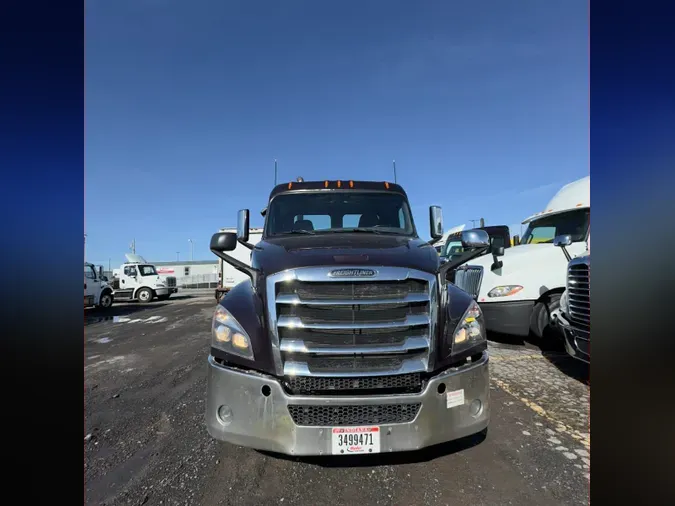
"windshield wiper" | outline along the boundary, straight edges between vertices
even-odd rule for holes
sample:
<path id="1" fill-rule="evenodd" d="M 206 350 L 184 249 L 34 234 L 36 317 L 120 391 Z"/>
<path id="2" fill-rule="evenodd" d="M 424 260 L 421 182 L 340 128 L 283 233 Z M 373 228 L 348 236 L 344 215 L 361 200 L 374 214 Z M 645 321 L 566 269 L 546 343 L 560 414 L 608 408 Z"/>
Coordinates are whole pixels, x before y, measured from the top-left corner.
<path id="1" fill-rule="evenodd" d="M 309 230 L 293 230 L 291 231 L 284 232 L 273 234 L 276 236 L 298 234 L 315 235 L 316 233 L 315 231 Z"/>
<path id="2" fill-rule="evenodd" d="M 394 230 L 389 230 L 381 228 L 369 227 L 354 227 L 356 228 L 343 229 L 335 230 L 335 232 L 343 232 L 350 233 L 352 232 L 359 233 L 388 234 L 391 235 L 404 235 L 398 229 Z"/>

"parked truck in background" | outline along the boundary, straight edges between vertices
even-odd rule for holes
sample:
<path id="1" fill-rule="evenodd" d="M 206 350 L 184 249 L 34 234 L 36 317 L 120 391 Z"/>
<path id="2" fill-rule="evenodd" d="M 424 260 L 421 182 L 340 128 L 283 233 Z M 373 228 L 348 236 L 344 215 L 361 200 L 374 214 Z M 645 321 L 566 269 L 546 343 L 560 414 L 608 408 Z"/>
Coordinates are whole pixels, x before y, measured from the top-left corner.
<path id="1" fill-rule="evenodd" d="M 567 262 L 554 245 L 554 237 L 561 235 L 570 235 L 571 242 L 567 249 L 573 257 L 583 253 L 590 238 L 590 177 L 585 177 L 561 188 L 548 204 L 544 210 L 522 221 L 528 226 L 518 246 L 506 249 L 500 261 L 496 262 L 488 256 L 478 258 L 463 266 L 464 274 L 457 276 L 456 284 L 474 297 L 478 302 L 483 312 L 488 330 L 519 336 L 527 336 L 531 333 L 540 338 L 547 332 L 562 337 L 558 327 L 553 324 L 552 314 L 559 308 L 561 296 L 565 288 Z"/>
<path id="2" fill-rule="evenodd" d="M 505 248 L 509 248 L 513 245 L 509 227 L 505 225 L 495 225 L 491 226 L 486 226 L 475 228 L 478 230 L 484 230 L 488 235 L 491 246 Z M 443 261 L 448 260 L 458 256 L 464 253 L 465 249 L 462 244 L 461 237 L 461 230 L 448 236 L 445 243 L 442 248 L 440 255 Z M 518 244 L 518 236 L 515 236 L 516 240 L 516 244 Z M 484 254 L 490 253 L 485 251 Z"/>
<path id="3" fill-rule="evenodd" d="M 395 183 L 355 181 L 301 181 L 276 186 L 270 194 L 262 237 L 252 250 L 249 245 L 249 210 L 239 211 L 238 232 L 219 232 L 211 238 L 211 252 L 249 277 L 221 299 L 214 312 L 208 367 L 206 426 L 212 437 L 235 444 L 292 455 L 344 455 L 412 450 L 487 431 L 490 414 L 487 340 L 481 308 L 468 294 L 447 281 L 447 274 L 461 262 L 469 261 L 489 247 L 489 238 L 483 230 L 463 231 L 462 240 L 468 251 L 460 258 L 442 265 L 434 247 L 418 237 L 405 190 Z M 430 207 L 430 233 L 435 240 L 442 236 L 441 208 Z M 243 243 L 252 251 L 250 265 L 228 254 Z"/>
<path id="4" fill-rule="evenodd" d="M 215 297 L 218 302 L 223 296 L 227 292 L 239 283 L 249 278 L 243 273 L 221 259 L 219 259 L 218 272 L 218 285 L 215 290 Z M 256 245 L 260 240 L 262 236 L 262 228 L 251 228 L 249 231 L 249 239 L 246 245 L 239 243 L 234 251 L 229 255 L 246 264 L 250 265 L 252 252 L 251 247 Z M 219 230 L 219 233 L 236 233 L 237 228 L 224 228 Z"/>
<path id="5" fill-rule="evenodd" d="M 84 265 L 84 307 L 97 307 L 103 309 L 107 309 L 112 306 L 114 299 L 113 289 L 104 278 L 101 266 L 97 269 L 93 264 L 85 262 Z"/>
<path id="6" fill-rule="evenodd" d="M 143 257 L 133 254 L 125 254 L 127 261 L 118 269 L 113 269 L 113 279 L 111 283 L 116 300 L 128 301 L 137 300 L 142 303 L 149 303 L 155 299 L 162 300 L 168 299 L 170 295 L 177 292 L 176 280 L 175 276 L 160 276 L 157 272 L 155 266 L 147 262 Z"/>
<path id="7" fill-rule="evenodd" d="M 572 259 L 566 248 L 572 243 L 571 235 L 563 235 L 556 238 L 554 244 L 562 249 L 568 262 L 566 282 L 566 288 L 560 299 L 560 307 L 554 314 L 555 322 L 561 329 L 564 335 L 566 352 L 573 357 L 586 363 L 590 363 L 590 240 L 585 252 Z"/>

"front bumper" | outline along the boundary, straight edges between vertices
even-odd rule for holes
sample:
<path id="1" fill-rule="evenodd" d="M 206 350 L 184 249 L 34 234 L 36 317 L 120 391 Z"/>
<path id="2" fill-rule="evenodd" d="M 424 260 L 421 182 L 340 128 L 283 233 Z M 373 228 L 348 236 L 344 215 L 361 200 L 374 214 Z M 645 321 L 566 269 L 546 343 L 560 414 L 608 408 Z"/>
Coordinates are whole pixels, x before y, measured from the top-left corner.
<path id="1" fill-rule="evenodd" d="M 590 364 L 590 335 L 572 326 L 562 313 L 558 312 L 556 315 L 556 324 L 563 330 L 565 346 L 567 353 L 571 356 L 586 363 Z"/>
<path id="2" fill-rule="evenodd" d="M 179 292 L 177 287 L 164 287 L 162 288 L 157 288 L 155 289 L 155 293 L 159 296 L 164 296 Z"/>
<path id="3" fill-rule="evenodd" d="M 534 301 L 503 301 L 499 302 L 480 302 L 479 305 L 482 310 L 487 330 L 493 332 L 497 332 L 510 335 L 523 336 L 528 336 L 530 331 L 530 322 L 534 305 Z"/>
<path id="4" fill-rule="evenodd" d="M 210 356 L 208 362 L 208 380 L 206 414 L 207 431 L 215 439 L 257 449 L 292 455 L 331 455 L 331 426 L 297 426 L 289 413 L 288 405 L 340 406 L 349 405 L 367 406 L 406 403 L 422 403 L 413 421 L 406 423 L 380 424 L 381 453 L 414 450 L 475 434 L 486 428 L 490 418 L 488 356 L 486 350 L 478 361 L 444 371 L 430 379 L 420 394 L 372 396 L 293 396 L 286 393 L 277 378 L 263 374 L 221 366 Z M 446 404 L 446 393 L 464 390 L 464 404 L 448 408 Z M 229 420 L 223 422 L 217 413 L 221 406 L 228 406 L 230 410 Z M 471 415 L 470 407 L 473 400 L 479 400 L 482 406 L 475 415 Z M 445 392 L 440 394 L 437 389 L 441 383 L 445 384 Z M 262 395 L 263 387 L 269 387 L 264 389 L 268 396 Z"/>

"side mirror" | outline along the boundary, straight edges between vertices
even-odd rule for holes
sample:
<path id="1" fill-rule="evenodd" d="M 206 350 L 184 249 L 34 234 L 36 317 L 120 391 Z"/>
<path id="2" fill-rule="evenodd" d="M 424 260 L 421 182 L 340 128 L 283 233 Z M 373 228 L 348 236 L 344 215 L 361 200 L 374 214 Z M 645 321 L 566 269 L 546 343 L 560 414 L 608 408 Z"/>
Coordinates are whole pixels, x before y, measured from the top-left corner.
<path id="1" fill-rule="evenodd" d="M 567 251 L 566 247 L 572 244 L 572 240 L 571 235 L 560 235 L 554 238 L 553 245 L 559 247 L 562 249 L 565 256 L 568 262 L 571 260 L 571 254 Z"/>
<path id="2" fill-rule="evenodd" d="M 497 257 L 500 256 L 504 256 L 504 247 L 502 246 L 494 246 L 491 251 L 493 255 L 493 256 Z"/>
<path id="3" fill-rule="evenodd" d="M 555 237 L 553 242 L 555 246 L 561 247 L 565 247 L 570 245 L 571 243 L 572 245 L 572 240 L 571 235 L 560 235 Z"/>
<path id="4" fill-rule="evenodd" d="M 440 239 L 443 235 L 443 223 L 442 210 L 440 206 L 430 206 L 429 210 L 430 228 L 430 235 L 432 239 Z"/>
<path id="5" fill-rule="evenodd" d="M 520 237 L 518 235 L 514 235 L 513 238 L 513 246 L 521 245 L 520 244 Z"/>
<path id="6" fill-rule="evenodd" d="M 478 229 L 473 229 L 471 230 L 463 230 L 461 233 L 461 240 L 463 248 L 485 248 L 490 246 L 490 242 L 488 233 L 486 231 Z"/>
<path id="7" fill-rule="evenodd" d="M 235 250 L 238 243 L 238 239 L 237 234 L 230 232 L 221 232 L 213 235 L 210 242 L 210 248 L 212 251 L 221 252 L 231 251 Z"/>
<path id="8" fill-rule="evenodd" d="M 237 228 L 237 232 L 236 236 L 238 240 L 243 242 L 247 242 L 249 238 L 249 231 L 250 213 L 248 209 L 243 209 L 238 212 Z"/>

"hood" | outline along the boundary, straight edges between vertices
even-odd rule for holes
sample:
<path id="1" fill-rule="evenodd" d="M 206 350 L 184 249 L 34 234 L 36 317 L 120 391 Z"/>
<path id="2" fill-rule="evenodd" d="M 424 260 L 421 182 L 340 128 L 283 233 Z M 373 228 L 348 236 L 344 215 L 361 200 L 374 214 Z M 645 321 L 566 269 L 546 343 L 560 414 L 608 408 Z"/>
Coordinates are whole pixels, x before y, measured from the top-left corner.
<path id="1" fill-rule="evenodd" d="M 251 265 L 268 275 L 288 269 L 304 267 L 352 265 L 405 267 L 431 273 L 437 272 L 439 265 L 439 258 L 435 249 L 422 239 L 398 236 L 361 233 L 336 233 L 334 234 L 318 234 L 314 236 L 302 235 L 267 239 L 258 243 L 252 253 Z"/>

